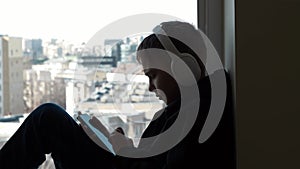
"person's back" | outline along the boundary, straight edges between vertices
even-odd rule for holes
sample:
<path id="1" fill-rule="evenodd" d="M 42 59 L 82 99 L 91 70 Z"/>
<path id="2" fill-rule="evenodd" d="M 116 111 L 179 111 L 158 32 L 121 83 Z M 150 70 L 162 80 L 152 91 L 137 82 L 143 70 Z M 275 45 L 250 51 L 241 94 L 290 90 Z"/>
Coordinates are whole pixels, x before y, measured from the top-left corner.
<path id="1" fill-rule="evenodd" d="M 231 97 L 229 93 L 226 99 L 226 104 L 222 118 L 213 134 L 203 143 L 199 143 L 199 137 L 202 130 L 210 107 L 211 97 L 209 93 L 210 90 L 209 81 L 207 77 L 200 82 L 202 88 L 200 94 L 201 98 L 200 109 L 197 119 L 192 129 L 187 135 L 180 143 L 170 150 L 168 154 L 167 161 L 168 163 L 166 168 L 183 168 L 189 166 L 199 166 L 199 168 L 207 169 L 208 168 L 226 168 L 235 169 L 235 140 L 233 114 Z M 230 92 L 230 86 L 228 82 L 228 92 Z"/>

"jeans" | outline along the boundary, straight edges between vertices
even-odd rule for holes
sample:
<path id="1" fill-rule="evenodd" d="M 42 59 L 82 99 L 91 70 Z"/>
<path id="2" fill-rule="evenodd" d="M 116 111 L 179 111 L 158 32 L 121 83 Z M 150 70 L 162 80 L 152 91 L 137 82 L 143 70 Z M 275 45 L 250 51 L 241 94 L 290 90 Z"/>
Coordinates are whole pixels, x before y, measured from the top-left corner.
<path id="1" fill-rule="evenodd" d="M 109 169 L 113 168 L 113 155 L 100 147 L 96 144 L 87 136 L 83 130 L 64 109 L 57 105 L 52 103 L 45 103 L 36 108 L 25 120 L 19 128 L 0 150 L 0 169 L 25 169 L 38 168 L 45 160 L 45 154 L 51 153 L 56 169 L 94 169 L 98 168 Z"/>

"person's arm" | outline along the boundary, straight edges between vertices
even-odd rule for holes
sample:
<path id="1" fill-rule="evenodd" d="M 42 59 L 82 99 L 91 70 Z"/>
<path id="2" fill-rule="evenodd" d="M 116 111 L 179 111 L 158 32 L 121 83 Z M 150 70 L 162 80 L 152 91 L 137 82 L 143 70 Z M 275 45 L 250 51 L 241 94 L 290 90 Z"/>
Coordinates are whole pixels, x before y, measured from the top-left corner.
<path id="1" fill-rule="evenodd" d="M 144 158 L 140 158 L 126 157 L 119 155 L 122 154 L 126 154 L 130 155 L 131 152 L 135 152 L 140 151 L 140 152 L 147 151 L 149 147 L 145 148 L 146 147 L 139 147 L 135 148 L 133 145 L 133 141 L 125 135 L 124 131 L 120 127 L 115 129 L 115 131 L 111 133 L 108 132 L 106 128 L 96 117 L 92 117 L 90 121 L 91 124 L 98 129 L 107 134 L 107 136 L 113 147 L 116 153 L 115 164 L 116 168 L 120 169 L 124 168 L 125 169 L 158 169 L 163 168 L 164 163 L 163 165 L 162 161 L 166 161 L 163 159 L 166 157 L 166 153 L 152 157 Z"/>

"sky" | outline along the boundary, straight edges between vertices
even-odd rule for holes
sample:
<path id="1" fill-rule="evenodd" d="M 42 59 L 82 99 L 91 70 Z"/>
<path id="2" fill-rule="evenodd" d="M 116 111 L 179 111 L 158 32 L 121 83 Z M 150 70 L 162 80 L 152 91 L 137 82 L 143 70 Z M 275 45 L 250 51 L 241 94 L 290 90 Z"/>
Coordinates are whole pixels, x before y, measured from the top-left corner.
<path id="1" fill-rule="evenodd" d="M 187 0 L 183 1 L 175 0 L 108 0 L 101 0 L 2 0 L 0 3 L 0 35 L 7 35 L 15 37 L 19 37 L 32 39 L 36 38 L 47 39 L 55 38 L 57 39 L 79 43 L 86 42 L 98 31 L 105 26 L 119 19 L 136 14 L 151 13 L 159 13 L 174 16 L 194 24 L 196 25 L 197 15 L 197 0 Z"/>

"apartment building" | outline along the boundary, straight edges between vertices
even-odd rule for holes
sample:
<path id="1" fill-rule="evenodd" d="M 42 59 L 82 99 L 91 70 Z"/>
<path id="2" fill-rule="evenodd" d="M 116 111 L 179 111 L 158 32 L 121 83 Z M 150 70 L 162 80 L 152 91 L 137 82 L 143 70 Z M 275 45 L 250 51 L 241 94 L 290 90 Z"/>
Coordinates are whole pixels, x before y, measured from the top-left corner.
<path id="1" fill-rule="evenodd" d="M 66 87 L 65 78 L 57 77 L 57 73 L 63 70 L 65 66 L 66 62 L 47 62 L 46 64 L 40 65 L 33 65 L 31 69 L 24 70 L 24 92 L 25 112 L 30 113 L 34 109 L 41 104 L 48 102 L 52 102 L 56 103 L 65 108 L 66 106 L 66 94 L 65 85 Z"/>
<path id="2" fill-rule="evenodd" d="M 10 37 L 6 35 L 2 36 L 0 34 L 0 116 L 15 114 L 21 114 L 24 112 L 23 93 L 23 70 L 22 49 L 22 38 L 16 37 Z"/>

